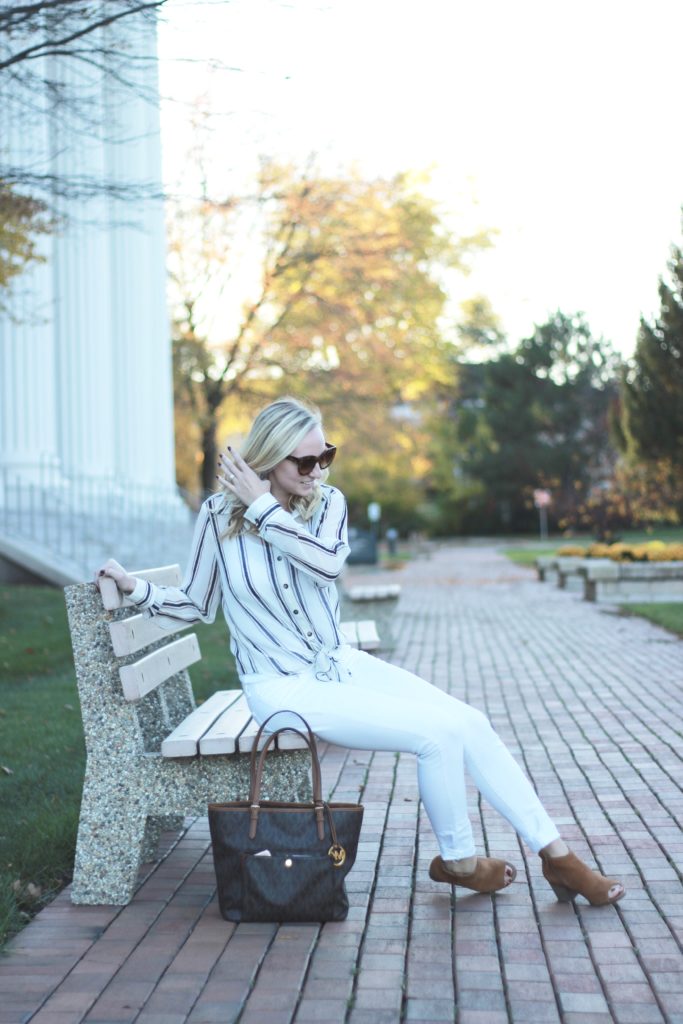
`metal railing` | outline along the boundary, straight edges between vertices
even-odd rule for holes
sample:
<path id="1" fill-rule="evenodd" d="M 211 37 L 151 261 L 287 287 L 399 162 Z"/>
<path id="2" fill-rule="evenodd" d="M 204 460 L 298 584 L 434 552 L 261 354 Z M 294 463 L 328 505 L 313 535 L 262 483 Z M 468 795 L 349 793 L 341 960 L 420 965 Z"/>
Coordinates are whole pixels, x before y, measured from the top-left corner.
<path id="1" fill-rule="evenodd" d="M 69 564 L 78 578 L 90 579 L 97 566 L 108 557 L 113 557 L 130 570 L 175 562 L 183 564 L 187 556 L 195 515 L 185 495 L 177 488 L 162 488 L 114 478 L 64 474 L 55 463 L 40 462 L 32 465 L 0 465 L 0 535 L 10 540 L 29 542 L 50 557 Z"/>

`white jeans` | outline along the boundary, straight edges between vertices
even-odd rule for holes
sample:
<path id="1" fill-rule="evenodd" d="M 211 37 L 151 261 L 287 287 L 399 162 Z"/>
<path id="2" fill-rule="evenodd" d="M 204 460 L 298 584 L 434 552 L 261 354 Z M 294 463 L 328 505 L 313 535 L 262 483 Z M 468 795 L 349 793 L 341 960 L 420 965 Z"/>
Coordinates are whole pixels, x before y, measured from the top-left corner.
<path id="1" fill-rule="evenodd" d="M 420 795 L 444 859 L 461 859 L 475 854 L 474 839 L 468 815 L 464 774 L 465 767 L 485 799 L 508 820 L 535 853 L 560 835 L 544 809 L 530 783 L 492 727 L 485 715 L 413 674 L 365 653 L 345 646 L 337 649 L 341 654 L 342 681 L 317 679 L 313 669 L 291 676 L 247 676 L 241 681 L 250 709 L 259 724 L 275 711 L 287 709 L 300 713 L 320 738 L 347 748 L 416 753 L 418 760 L 418 780 Z M 269 724 L 269 730 L 302 723 L 290 716 L 280 715 Z"/>

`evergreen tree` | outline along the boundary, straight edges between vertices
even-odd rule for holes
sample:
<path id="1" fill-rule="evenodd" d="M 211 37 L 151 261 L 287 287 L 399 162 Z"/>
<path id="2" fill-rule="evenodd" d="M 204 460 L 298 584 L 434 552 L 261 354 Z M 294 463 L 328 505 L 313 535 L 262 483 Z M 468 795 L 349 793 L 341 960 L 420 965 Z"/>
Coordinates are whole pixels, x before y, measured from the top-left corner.
<path id="1" fill-rule="evenodd" d="M 609 411 L 616 398 L 616 374 L 618 361 L 608 342 L 594 336 L 581 313 L 571 316 L 558 311 L 512 349 L 478 366 L 462 364 L 458 367 L 458 393 L 452 403 L 442 443 L 446 455 L 440 461 L 440 483 L 444 496 L 441 505 L 461 505 L 460 523 L 463 529 L 533 529 L 538 515 L 533 506 L 534 488 L 549 488 L 554 498 L 550 513 L 556 522 L 566 517 L 589 489 L 610 475 L 615 455 L 610 437 Z M 459 517 L 445 506 L 441 517 L 451 525 Z"/>
<path id="2" fill-rule="evenodd" d="M 683 251 L 674 245 L 668 265 L 669 279 L 660 278 L 659 287 L 660 313 L 653 323 L 641 320 L 633 366 L 625 377 L 623 390 L 624 430 L 627 446 L 636 458 L 646 462 L 664 459 L 671 463 L 673 469 L 683 470 Z"/>

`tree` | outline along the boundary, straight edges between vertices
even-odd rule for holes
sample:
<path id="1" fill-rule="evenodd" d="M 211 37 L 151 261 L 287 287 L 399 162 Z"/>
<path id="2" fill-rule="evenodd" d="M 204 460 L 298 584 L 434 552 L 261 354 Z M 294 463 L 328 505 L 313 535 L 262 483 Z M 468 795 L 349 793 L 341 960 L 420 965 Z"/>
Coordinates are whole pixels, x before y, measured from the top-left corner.
<path id="1" fill-rule="evenodd" d="M 32 82 L 28 68 L 32 62 L 47 56 L 68 57 L 78 61 L 96 62 L 103 57 L 109 57 L 109 51 L 105 51 L 91 39 L 98 31 L 131 16 L 156 13 L 167 0 L 108 0 L 106 5 L 80 0 L 39 0 L 33 3 L 20 3 L 0 4 L 0 35 L 5 43 L 4 51 L 0 56 L 0 72 L 12 71 L 12 75 L 26 74 L 25 82 Z"/>
<path id="2" fill-rule="evenodd" d="M 528 529 L 534 525 L 533 490 L 543 486 L 553 491 L 553 512 L 556 517 L 566 516 L 593 483 L 608 475 L 615 456 L 608 432 L 609 408 L 616 398 L 616 358 L 606 340 L 594 338 L 582 314 L 570 316 L 558 311 L 515 347 L 482 364 L 457 366 L 459 383 L 450 407 L 451 441 L 445 446 L 451 465 L 442 466 L 442 478 L 451 475 L 450 498 L 466 508 L 441 510 L 448 520 L 458 515 L 463 526 L 476 522 L 478 529 Z"/>
<path id="3" fill-rule="evenodd" d="M 646 462 L 665 460 L 670 463 L 673 471 L 683 472 L 683 253 L 680 248 L 673 246 L 668 264 L 669 279 L 660 278 L 659 285 L 660 314 L 653 322 L 641 321 L 633 363 L 624 376 L 623 391 L 624 433 L 627 447 L 636 459 Z"/>
<path id="4" fill-rule="evenodd" d="M 472 360 L 478 357 L 484 361 L 489 361 L 505 349 L 507 342 L 500 320 L 487 296 L 478 294 L 463 301 L 460 305 L 460 317 L 456 330 L 458 340 L 453 349 L 459 355 Z"/>
<path id="5" fill-rule="evenodd" d="M 195 214 L 172 220 L 172 274 L 175 291 L 175 341 L 178 384 L 200 419 L 203 441 L 202 488 L 213 486 L 219 417 L 227 402 L 232 406 L 260 402 L 284 388 L 310 394 L 340 425 L 358 429 L 366 410 L 376 424 L 376 407 L 384 409 L 385 427 L 390 432 L 391 410 L 405 402 L 420 403 L 443 372 L 444 344 L 440 321 L 447 298 L 440 277 L 445 268 L 465 270 L 468 253 L 488 243 L 484 234 L 454 240 L 442 226 L 435 204 L 420 191 L 420 181 L 406 175 L 368 181 L 357 175 L 330 177 L 265 160 L 254 195 L 245 200 L 202 204 Z M 238 226 L 246 211 L 252 211 L 251 254 L 257 236 L 260 267 L 251 301 L 244 305 L 229 335 L 218 344 L 209 344 L 206 327 L 210 312 L 227 292 L 229 274 L 239 251 Z"/>
<path id="6" fill-rule="evenodd" d="M 569 527 L 587 529 L 599 540 L 613 541 L 623 529 L 637 526 L 651 528 L 657 525 L 676 525 L 680 520 L 680 510 L 683 506 L 683 475 L 672 474 L 670 463 L 666 460 L 651 462 L 636 462 L 626 456 L 616 460 L 612 475 L 587 491 L 571 512 L 558 524 L 563 528 Z"/>
<path id="7" fill-rule="evenodd" d="M 158 103 L 156 87 L 148 85 L 149 68 L 156 63 L 156 54 L 136 52 L 131 45 L 131 32 L 142 28 L 150 20 L 154 20 L 167 0 L 107 0 L 106 4 L 81 0 L 40 0 L 34 3 L 0 4 L 0 95 L 6 123 L 17 126 L 20 132 L 30 134 L 37 131 L 46 118 L 57 118 L 60 146 L 104 132 L 109 140 L 121 142 L 119 128 L 111 110 L 102 118 L 103 79 L 117 86 L 120 104 L 132 93 Z M 53 204 L 58 198 L 85 199 L 102 193 L 120 199 L 159 194 L 159 185 L 146 182 L 122 182 L 85 172 L 67 174 L 35 161 L 15 160 L 7 147 L 0 158 L 0 183 Z"/>
<path id="8" fill-rule="evenodd" d="M 41 0 L 33 3 L 0 3 L 0 95 L 4 127 L 18 128 L 20 135 L 31 136 L 48 119 L 58 115 L 60 143 L 63 147 L 67 131 L 77 138 L 102 129 L 114 134 L 111 117 L 105 130 L 101 118 L 102 76 L 106 74 L 124 90 L 142 91 L 140 55 L 132 55 L 116 31 L 121 22 L 153 18 L 167 0 L 109 0 L 106 4 L 76 0 Z M 55 173 L 54 168 L 35 159 L 14 162 L 11 149 L 6 143 L 0 158 L 0 294 L 7 292 L 10 283 L 28 263 L 41 260 L 38 244 L 39 236 L 55 229 L 57 218 L 50 214 L 59 198 L 82 199 L 103 193 L 120 199 L 159 192 L 158 186 L 142 182 L 119 183 L 86 174 L 68 175 Z M 79 70 L 75 77 L 63 74 L 66 68 Z"/>

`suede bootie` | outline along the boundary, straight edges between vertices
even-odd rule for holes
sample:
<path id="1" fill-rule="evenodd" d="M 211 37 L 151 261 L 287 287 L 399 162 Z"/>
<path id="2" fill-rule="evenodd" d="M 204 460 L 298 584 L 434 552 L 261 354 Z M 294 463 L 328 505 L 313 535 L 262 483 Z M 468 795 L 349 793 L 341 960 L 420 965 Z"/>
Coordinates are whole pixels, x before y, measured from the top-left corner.
<path id="1" fill-rule="evenodd" d="M 569 902 L 579 895 L 583 895 L 594 907 L 615 903 L 625 895 L 624 886 L 618 894 L 610 896 L 609 891 L 613 886 L 622 884 L 618 880 L 606 878 L 583 863 L 572 851 L 563 856 L 551 857 L 541 852 L 542 868 L 544 877 L 548 881 L 560 902 Z"/>
<path id="2" fill-rule="evenodd" d="M 506 888 L 513 881 L 517 873 L 515 868 L 504 860 L 493 858 L 478 858 L 475 870 L 468 874 L 461 874 L 448 869 L 441 856 L 437 856 L 432 860 L 429 870 L 429 877 L 435 881 L 464 887 L 480 893 L 491 893 Z M 508 882 L 505 876 L 506 867 L 512 870 L 512 876 Z"/>

